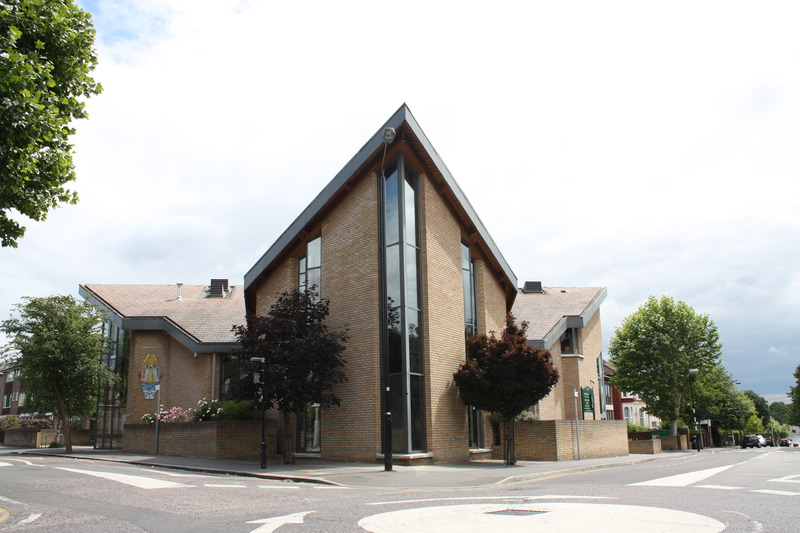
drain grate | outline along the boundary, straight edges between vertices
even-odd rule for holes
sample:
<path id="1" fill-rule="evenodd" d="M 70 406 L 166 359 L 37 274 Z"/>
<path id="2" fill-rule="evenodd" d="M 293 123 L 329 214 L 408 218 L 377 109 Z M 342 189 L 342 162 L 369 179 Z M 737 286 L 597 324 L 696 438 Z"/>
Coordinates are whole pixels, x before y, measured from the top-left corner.
<path id="1" fill-rule="evenodd" d="M 485 514 L 501 515 L 512 516 L 527 516 L 537 514 L 542 514 L 548 511 L 544 511 L 521 509 L 506 509 L 504 510 L 486 512 Z"/>

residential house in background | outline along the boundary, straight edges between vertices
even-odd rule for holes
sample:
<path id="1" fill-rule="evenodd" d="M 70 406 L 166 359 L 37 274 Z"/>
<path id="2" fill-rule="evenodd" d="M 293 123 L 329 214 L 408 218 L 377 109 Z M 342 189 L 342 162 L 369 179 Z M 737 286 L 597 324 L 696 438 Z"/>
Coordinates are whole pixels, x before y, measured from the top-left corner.
<path id="1" fill-rule="evenodd" d="M 2 383 L 2 410 L 0 410 L 0 418 L 10 415 L 15 415 L 19 416 L 24 414 L 25 394 L 23 390 L 23 384 L 18 366 L 9 364 L 0 370 L 0 383 Z"/>

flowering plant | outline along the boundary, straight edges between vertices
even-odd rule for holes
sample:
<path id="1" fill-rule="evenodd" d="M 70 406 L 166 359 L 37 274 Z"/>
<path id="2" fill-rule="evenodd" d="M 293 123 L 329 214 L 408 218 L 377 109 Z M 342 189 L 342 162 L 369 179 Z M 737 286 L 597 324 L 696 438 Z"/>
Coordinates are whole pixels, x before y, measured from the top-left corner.
<path id="1" fill-rule="evenodd" d="M 160 423 L 183 422 L 189 422 L 192 418 L 192 410 L 179 407 L 173 407 L 167 410 L 165 410 L 163 405 L 161 405 L 158 413 L 148 413 L 142 416 L 141 421 L 145 423 L 154 423 L 157 421 Z"/>
<path id="2" fill-rule="evenodd" d="M 198 407 L 194 415 L 195 421 L 206 421 L 213 420 L 219 417 L 223 411 L 223 409 L 218 399 L 209 402 L 204 398 L 198 402 Z"/>

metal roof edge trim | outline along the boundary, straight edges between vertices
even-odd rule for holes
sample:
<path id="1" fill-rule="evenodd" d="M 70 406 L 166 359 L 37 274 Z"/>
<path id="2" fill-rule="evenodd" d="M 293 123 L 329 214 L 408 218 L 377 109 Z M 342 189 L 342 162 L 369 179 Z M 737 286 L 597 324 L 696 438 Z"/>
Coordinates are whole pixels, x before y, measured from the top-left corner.
<path id="1" fill-rule="evenodd" d="M 405 120 L 406 115 L 410 113 L 404 103 L 392 116 L 362 147 L 334 177 L 279 237 L 244 276 L 244 287 L 245 291 L 271 263 L 277 256 L 299 233 L 302 229 L 323 207 L 369 157 L 373 152 L 383 144 L 382 135 L 385 128 L 390 127 L 398 129 Z"/>
<path id="2" fill-rule="evenodd" d="M 310 221 L 370 156 L 383 144 L 382 137 L 383 131 L 388 127 L 399 128 L 403 122 L 407 123 L 424 148 L 463 208 L 496 259 L 513 287 L 517 286 L 518 280 L 486 228 L 445 164 L 419 125 L 405 102 L 377 131 L 337 174 L 248 271 L 244 277 L 244 286 L 245 292 L 250 286 L 278 255 L 299 233 L 304 226 Z"/>

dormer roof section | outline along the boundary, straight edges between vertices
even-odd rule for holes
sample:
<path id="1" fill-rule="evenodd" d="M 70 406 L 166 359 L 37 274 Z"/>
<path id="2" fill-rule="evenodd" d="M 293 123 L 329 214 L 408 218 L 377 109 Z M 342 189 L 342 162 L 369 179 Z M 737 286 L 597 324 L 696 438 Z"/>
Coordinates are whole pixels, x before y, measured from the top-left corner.
<path id="1" fill-rule="evenodd" d="M 504 287 L 509 308 L 516 296 L 517 279 L 481 220 L 448 169 L 411 113 L 407 105 L 403 104 L 342 169 L 244 276 L 244 288 L 247 295 L 250 287 L 269 274 L 273 268 L 277 267 L 296 245 L 300 244 L 329 211 L 357 180 L 372 171 L 380 172 L 384 150 L 383 133 L 388 128 L 393 128 L 397 134 L 395 139 L 387 148 L 386 162 L 390 161 L 401 151 L 409 151 L 423 165 L 425 174 L 435 182 L 438 193 L 443 196 L 466 229 L 467 237 L 471 245 L 478 246 L 496 276 Z"/>
<path id="2" fill-rule="evenodd" d="M 518 322 L 526 321 L 530 324 L 527 334 L 529 344 L 537 348 L 550 349 L 568 328 L 583 328 L 598 311 L 607 294 L 606 287 L 542 287 L 540 282 L 526 282 L 514 303 L 512 311 Z"/>

